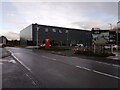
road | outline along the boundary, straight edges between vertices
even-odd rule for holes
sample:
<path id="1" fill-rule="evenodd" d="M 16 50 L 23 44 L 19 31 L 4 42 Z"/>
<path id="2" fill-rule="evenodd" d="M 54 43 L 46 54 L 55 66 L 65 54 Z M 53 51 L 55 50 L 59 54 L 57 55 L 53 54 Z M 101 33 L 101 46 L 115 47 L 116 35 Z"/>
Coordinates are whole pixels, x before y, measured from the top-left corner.
<path id="1" fill-rule="evenodd" d="M 9 50 L 17 61 L 27 69 L 36 79 L 39 84 L 37 85 L 41 88 L 119 88 L 120 80 L 120 66 L 118 65 L 111 64 L 95 61 L 85 59 L 74 57 L 70 57 L 52 54 L 45 51 L 28 49 L 16 48 L 7 48 L 7 50 Z"/>
<path id="2" fill-rule="evenodd" d="M 31 78 L 31 74 L 30 76 L 29 72 L 25 71 L 18 62 L 16 62 L 11 56 L 7 56 L 9 57 L 6 57 L 1 60 L 0 59 L 0 63 L 3 63 L 1 64 L 2 66 L 2 89 L 4 90 L 6 88 L 38 88 L 36 84 L 34 84 L 34 80 L 32 79 Z"/>
<path id="3" fill-rule="evenodd" d="M 1 54 L 0 52 L 2 58 L 0 58 L 0 89 L 5 90 L 3 89 L 10 88 L 38 88 L 38 85 L 36 85 L 35 80 L 31 74 L 26 69 L 22 67 L 22 65 L 13 58 L 5 48 L 0 48 L 0 50 Z"/>

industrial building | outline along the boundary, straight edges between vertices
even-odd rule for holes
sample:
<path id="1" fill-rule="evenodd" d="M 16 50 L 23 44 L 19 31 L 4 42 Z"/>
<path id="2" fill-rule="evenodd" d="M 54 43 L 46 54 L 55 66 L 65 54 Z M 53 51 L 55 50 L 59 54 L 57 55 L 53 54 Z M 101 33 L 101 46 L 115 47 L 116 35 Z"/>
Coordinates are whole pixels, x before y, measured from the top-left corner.
<path id="1" fill-rule="evenodd" d="M 92 30 L 92 43 L 95 44 L 100 44 L 98 45 L 103 44 L 115 44 L 119 45 L 120 41 L 120 32 L 117 32 L 117 29 L 113 29 L 111 30 Z"/>
<path id="2" fill-rule="evenodd" d="M 92 35 L 91 31 L 77 29 L 67 28 L 52 26 L 44 25 L 40 25 L 36 23 L 34 24 L 32 24 L 25 28 L 21 31 L 20 32 L 20 45 L 25 46 L 33 46 L 40 45 L 45 43 L 45 40 L 48 36 L 50 39 L 50 44 L 53 46 L 57 45 L 62 46 L 72 46 L 78 44 L 82 44 L 86 46 L 91 46 L 92 44 Z"/>

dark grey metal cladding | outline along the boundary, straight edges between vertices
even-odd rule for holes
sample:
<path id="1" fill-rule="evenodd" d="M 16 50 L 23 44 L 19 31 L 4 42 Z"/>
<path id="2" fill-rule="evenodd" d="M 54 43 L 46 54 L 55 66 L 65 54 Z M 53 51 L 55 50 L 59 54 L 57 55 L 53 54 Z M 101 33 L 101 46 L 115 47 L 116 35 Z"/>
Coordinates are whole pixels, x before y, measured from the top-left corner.
<path id="1" fill-rule="evenodd" d="M 21 31 L 20 32 L 20 45 L 24 46 L 28 45 L 28 43 L 33 41 L 32 34 L 32 25 L 30 25 Z"/>
<path id="2" fill-rule="evenodd" d="M 33 44 L 36 45 L 37 45 L 37 24 L 32 24 L 32 33 L 33 31 L 32 35 L 33 39 Z"/>
<path id="3" fill-rule="evenodd" d="M 76 30 L 72 29 L 74 30 L 70 30 L 69 35 L 69 41 L 72 43 L 76 42 L 75 43 L 75 44 L 78 43 L 80 44 L 81 43 L 85 45 L 91 45 L 92 40 L 92 36 L 90 31 L 82 30 Z"/>
<path id="4" fill-rule="evenodd" d="M 53 40 L 56 41 L 61 42 L 61 43 L 66 45 L 67 43 L 67 38 L 68 40 L 69 45 L 71 42 L 75 42 L 75 45 L 77 43 L 81 43 L 89 45 L 91 45 L 92 41 L 92 36 L 90 31 L 75 29 L 64 28 L 60 27 L 50 26 L 39 25 L 40 28 L 39 33 L 39 40 L 45 40 L 46 37 L 50 37 L 51 41 Z M 69 32 L 66 32 L 67 31 Z"/>
<path id="5" fill-rule="evenodd" d="M 20 38 L 21 42 L 21 45 L 28 45 L 27 41 L 30 41 L 30 39 L 33 43 L 33 45 L 37 45 L 37 39 L 39 44 L 39 45 L 44 43 L 45 39 L 48 37 L 50 38 L 51 42 L 54 42 L 60 45 L 65 45 L 70 44 L 68 45 L 72 44 L 83 43 L 85 45 L 91 45 L 92 43 L 92 35 L 90 31 L 83 30 L 77 29 L 66 28 L 53 26 L 42 25 L 36 24 L 31 24 L 31 25 L 21 31 L 20 34 L 21 40 Z M 39 29 L 37 32 L 37 27 L 39 27 Z"/>
<path id="6" fill-rule="evenodd" d="M 65 44 L 67 39 L 67 34 L 65 33 L 65 29 L 56 27 L 48 26 L 44 26 L 40 25 L 39 27 L 40 27 L 39 33 L 39 37 L 40 43 L 44 43 L 42 42 L 46 39 L 45 38 L 49 37 L 52 42 L 54 40 L 56 42 L 60 42 L 60 41 Z"/>

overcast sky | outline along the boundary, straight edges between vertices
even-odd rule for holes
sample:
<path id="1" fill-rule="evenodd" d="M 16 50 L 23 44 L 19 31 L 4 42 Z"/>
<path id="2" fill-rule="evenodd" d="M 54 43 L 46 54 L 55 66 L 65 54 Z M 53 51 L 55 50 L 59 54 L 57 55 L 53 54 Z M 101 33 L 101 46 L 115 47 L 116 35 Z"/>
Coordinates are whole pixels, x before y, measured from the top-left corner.
<path id="1" fill-rule="evenodd" d="M 37 23 L 40 24 L 58 26 L 72 28 L 84 29 L 91 30 L 92 27 L 97 27 L 103 29 L 109 29 L 110 27 L 110 23 L 114 25 L 112 26 L 115 26 L 117 21 L 118 21 L 118 3 L 116 2 L 24 2 L 15 2 L 7 1 L 5 2 L 1 2 L 0 4 L 1 8 L 0 13 L 2 13 L 0 18 L 3 21 L 1 22 L 0 23 L 0 35 L 4 35 L 9 39 L 19 39 L 19 32 L 24 28 L 29 25 L 33 23 Z"/>

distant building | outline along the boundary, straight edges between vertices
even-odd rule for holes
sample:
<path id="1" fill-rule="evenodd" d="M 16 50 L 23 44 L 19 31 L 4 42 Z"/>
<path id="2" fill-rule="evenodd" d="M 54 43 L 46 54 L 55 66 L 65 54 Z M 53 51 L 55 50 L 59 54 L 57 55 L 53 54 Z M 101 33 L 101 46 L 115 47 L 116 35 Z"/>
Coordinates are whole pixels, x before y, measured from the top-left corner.
<path id="1" fill-rule="evenodd" d="M 91 31 L 77 29 L 67 28 L 52 26 L 42 25 L 36 24 L 32 24 L 22 30 L 21 32 L 20 30 L 20 45 L 24 45 L 25 46 L 30 45 L 28 46 L 33 45 L 37 45 L 37 44 L 39 45 L 44 44 L 46 38 L 49 37 L 51 42 L 51 45 L 55 46 L 54 45 L 68 46 L 66 45 L 70 46 L 78 44 L 84 44 L 86 47 L 86 45 L 89 46 L 92 44 L 92 36 Z"/>
<path id="2" fill-rule="evenodd" d="M 0 44 L 2 44 L 6 45 L 7 41 L 7 38 L 5 36 L 1 36 L 0 39 Z"/>
<path id="3" fill-rule="evenodd" d="M 92 38 L 92 43 L 98 45 L 112 45 L 115 44 L 113 45 L 117 44 L 117 34 L 116 30 L 93 30 L 92 28 L 92 36 L 93 40 Z"/>

